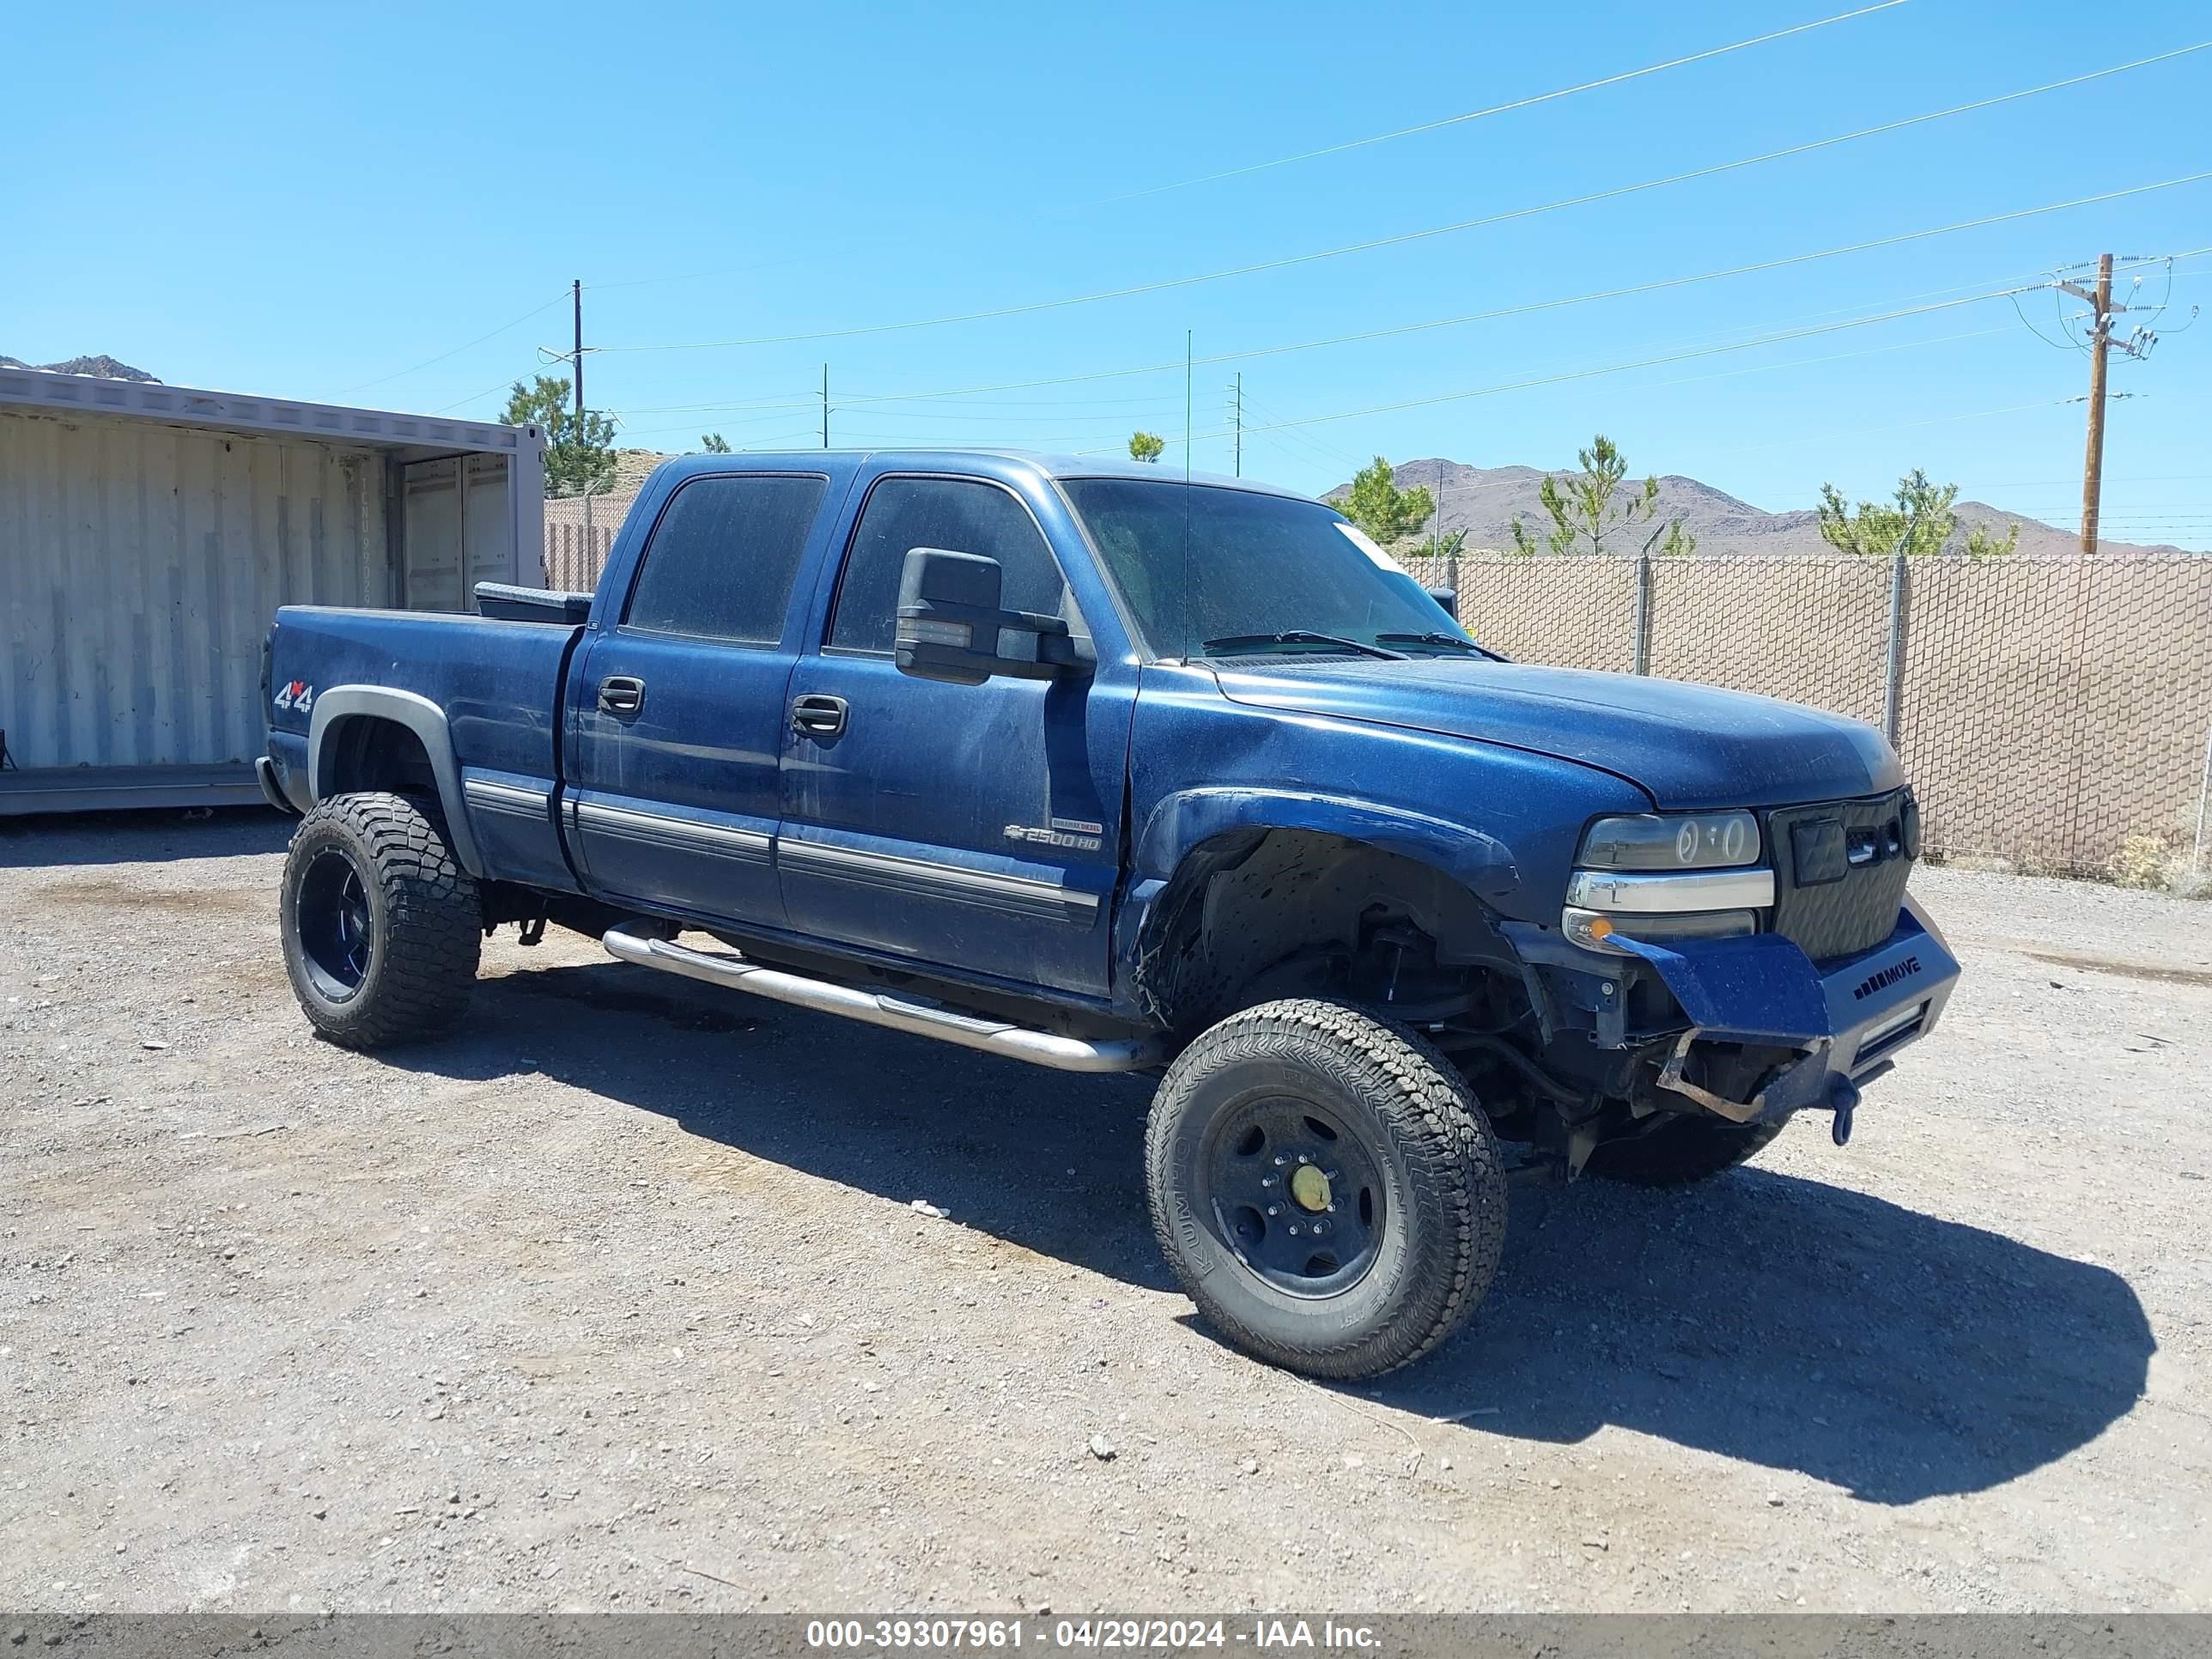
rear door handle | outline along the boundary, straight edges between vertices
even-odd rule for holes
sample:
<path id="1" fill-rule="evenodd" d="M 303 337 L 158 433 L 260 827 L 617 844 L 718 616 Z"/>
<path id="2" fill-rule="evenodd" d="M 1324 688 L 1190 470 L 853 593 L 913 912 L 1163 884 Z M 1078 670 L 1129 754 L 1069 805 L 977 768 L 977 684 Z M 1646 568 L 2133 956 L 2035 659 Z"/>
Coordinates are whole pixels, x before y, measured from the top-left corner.
<path id="1" fill-rule="evenodd" d="M 642 709 L 646 688 L 642 679 L 624 676 L 611 676 L 602 682 L 599 692 L 599 706 L 604 711 L 619 717 L 634 716 Z"/>
<path id="2" fill-rule="evenodd" d="M 798 696 L 792 704 L 792 725 L 795 731 L 817 739 L 837 737 L 845 729 L 849 708 L 846 699 L 834 696 L 809 694 Z"/>

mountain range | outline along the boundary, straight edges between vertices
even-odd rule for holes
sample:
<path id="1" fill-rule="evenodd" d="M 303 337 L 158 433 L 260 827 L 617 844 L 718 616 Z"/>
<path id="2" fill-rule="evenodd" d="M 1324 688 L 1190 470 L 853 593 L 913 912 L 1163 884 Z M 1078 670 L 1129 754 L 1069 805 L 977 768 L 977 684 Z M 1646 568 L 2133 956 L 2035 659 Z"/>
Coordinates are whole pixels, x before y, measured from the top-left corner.
<path id="1" fill-rule="evenodd" d="M 155 376 L 104 354 L 77 357 L 53 363 L 33 364 L 0 354 L 0 367 L 155 384 L 161 384 Z"/>
<path id="2" fill-rule="evenodd" d="M 1466 549 L 1510 550 L 1513 544 L 1511 525 L 1516 514 L 1531 533 L 1540 536 L 1552 523 L 1538 497 L 1544 471 L 1526 466 L 1479 467 L 1434 457 L 1400 463 L 1395 469 L 1396 485 L 1403 490 L 1424 486 L 1440 501 L 1443 531 L 1466 530 Z M 1689 477 L 1661 476 L 1653 529 L 1679 520 L 1697 539 L 1698 553 L 1772 557 L 1800 556 L 1832 552 L 1820 535 L 1814 510 L 1768 513 Z M 1955 502 L 1954 544 L 1962 544 L 1972 526 L 1983 526 L 2001 538 L 2011 525 L 2019 525 L 2018 552 L 2025 556 L 2077 552 L 2077 534 L 1978 501 Z M 2140 545 L 2105 539 L 2100 552 L 2118 556 L 2184 551 L 2172 544 Z M 1634 554 L 1649 529 L 1620 534 L 1618 551 Z M 1348 482 L 1325 493 L 1332 503 L 1350 492 Z"/>

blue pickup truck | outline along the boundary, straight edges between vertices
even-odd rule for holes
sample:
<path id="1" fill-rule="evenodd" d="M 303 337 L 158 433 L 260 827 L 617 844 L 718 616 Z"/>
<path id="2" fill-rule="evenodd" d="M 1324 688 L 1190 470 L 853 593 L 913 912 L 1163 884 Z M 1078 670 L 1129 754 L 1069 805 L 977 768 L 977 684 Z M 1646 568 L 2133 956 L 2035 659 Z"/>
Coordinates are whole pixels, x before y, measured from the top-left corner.
<path id="1" fill-rule="evenodd" d="M 1674 1185 L 1717 1175 L 1758 1152 L 1799 1111 L 1826 1112 L 1840 1146 L 1864 1086 L 1936 1024 L 1959 972 L 1938 928 L 1906 894 L 1920 811 L 1889 745 L 1859 721 L 1691 684 L 1526 665 L 1486 650 L 1433 595 L 1328 505 L 1245 481 L 1164 477 L 1156 467 L 993 453 L 824 453 L 686 458 L 660 467 L 627 519 L 595 594 L 480 588 L 478 617 L 286 607 L 269 638 L 264 793 L 300 817 L 280 895 L 283 951 L 299 1001 L 319 1032 L 361 1048 L 434 1037 L 463 1019 L 484 936 L 509 923 L 533 944 L 549 922 L 587 932 L 624 962 L 1058 1069 L 1157 1076 L 1145 1154 L 1155 1231 L 1180 1282 L 1226 1339 L 1266 1360 L 1330 1378 L 1374 1376 L 1426 1353 L 1461 1325 L 1492 1281 L 1507 1219 L 1507 1177 L 1525 1171 Z"/>

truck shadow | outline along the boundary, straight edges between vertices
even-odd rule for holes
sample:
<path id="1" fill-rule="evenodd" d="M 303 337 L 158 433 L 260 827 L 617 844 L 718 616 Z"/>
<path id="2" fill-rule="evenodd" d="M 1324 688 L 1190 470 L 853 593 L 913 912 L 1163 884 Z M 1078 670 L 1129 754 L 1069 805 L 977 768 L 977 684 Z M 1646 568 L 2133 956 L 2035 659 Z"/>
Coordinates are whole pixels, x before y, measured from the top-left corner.
<path id="1" fill-rule="evenodd" d="M 1593 1182 L 1516 1193 L 1504 1260 L 1492 1290 L 1466 1332 L 1421 1364 L 1347 1394 L 1422 1418 L 1460 1418 L 1467 1433 L 1555 1443 L 1581 1442 L 1607 1424 L 1830 1483 L 1879 1504 L 1989 1489 L 2081 1449 L 2130 1411 L 2143 1392 L 2154 1339 L 2140 1300 L 2119 1273 L 1864 1194 L 1753 1166 L 1688 1191 L 1652 1192 Z M 691 1133 L 902 1205 L 921 1199 L 1007 1243 L 1152 1290 L 1174 1290 L 1149 1228 L 1140 1165 L 1147 1079 L 1069 1076 L 787 1008 L 744 1000 L 610 962 L 519 972 L 481 984 L 470 1039 L 397 1058 L 445 1075 L 493 1078 L 529 1069 L 673 1119 Z M 1822 1140 L 1821 1155 L 1841 1175 L 1850 1164 Z"/>
<path id="2" fill-rule="evenodd" d="M 0 869 L 27 869 L 117 864 L 163 863 L 193 858 L 229 858 L 283 851 L 295 827 L 293 821 L 264 806 L 198 809 L 198 813 L 171 809 L 0 817 Z"/>
<path id="3" fill-rule="evenodd" d="M 1431 1418 L 1497 1407 L 1465 1422 L 1485 1433 L 1555 1443 L 1579 1442 L 1608 1424 L 1836 1485 L 1867 1502 L 1893 1505 L 1996 1486 L 2081 1449 L 2130 1412 L 2142 1395 L 2156 1342 L 2138 1297 L 2120 1273 L 1860 1192 L 1751 1165 L 1693 1188 L 1659 1193 L 1595 1182 L 1519 1196 L 1498 1280 L 1470 1327 L 1430 1361 L 1357 1393 Z M 1823 1164 L 1847 1177 L 1849 1156 L 1826 1146 L 1824 1120 L 1793 1127 L 1791 1139 L 1818 1137 Z"/>

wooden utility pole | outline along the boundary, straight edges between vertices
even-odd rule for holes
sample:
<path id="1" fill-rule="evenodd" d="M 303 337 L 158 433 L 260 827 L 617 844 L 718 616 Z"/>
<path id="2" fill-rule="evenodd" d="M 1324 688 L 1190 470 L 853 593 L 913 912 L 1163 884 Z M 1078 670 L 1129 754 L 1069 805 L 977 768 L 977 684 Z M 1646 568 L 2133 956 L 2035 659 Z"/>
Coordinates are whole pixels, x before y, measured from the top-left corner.
<path id="1" fill-rule="evenodd" d="M 2089 301 L 2094 307 L 2090 343 L 2091 371 L 2080 541 L 2083 554 L 2095 554 L 2098 544 L 2111 320 L 2116 311 L 2111 296 L 2113 256 L 2108 252 L 2100 255 L 2094 293 L 2069 282 L 2058 284 L 2063 290 Z"/>
<path id="2" fill-rule="evenodd" d="M 572 284 L 574 314 L 573 366 L 574 369 L 574 407 L 579 439 L 584 431 L 585 401 L 584 383 L 584 356 L 580 279 L 575 279 Z"/>
<path id="3" fill-rule="evenodd" d="M 825 451 L 830 447 L 830 413 L 829 384 L 829 365 L 825 362 L 823 368 L 821 396 L 822 406 L 822 447 Z"/>

